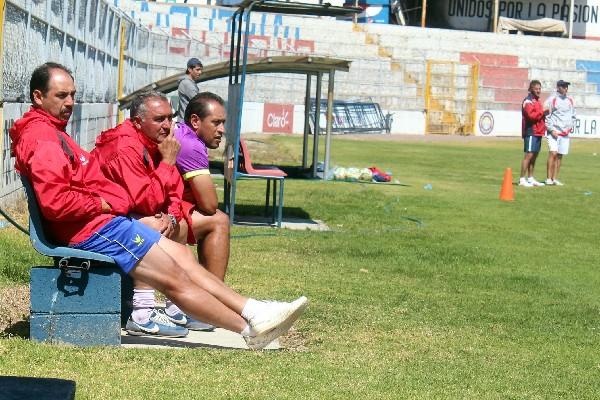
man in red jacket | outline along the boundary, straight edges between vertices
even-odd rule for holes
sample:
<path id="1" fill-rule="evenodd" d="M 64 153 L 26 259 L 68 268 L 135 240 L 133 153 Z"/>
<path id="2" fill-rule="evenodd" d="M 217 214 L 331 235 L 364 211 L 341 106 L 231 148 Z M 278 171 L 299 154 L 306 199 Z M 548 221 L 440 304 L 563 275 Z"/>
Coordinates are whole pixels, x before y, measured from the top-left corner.
<path id="1" fill-rule="evenodd" d="M 522 109 L 522 136 L 524 140 L 524 158 L 521 164 L 521 171 L 519 185 L 525 187 L 540 186 L 544 186 L 544 183 L 538 182 L 534 177 L 534 171 L 535 163 L 541 147 L 541 142 L 546 133 L 545 118 L 545 112 L 539 99 L 541 92 L 541 83 L 537 80 L 531 80 L 529 87 L 529 95 L 523 100 Z"/>
<path id="2" fill-rule="evenodd" d="M 31 181 L 46 226 L 57 243 L 110 256 L 122 270 L 136 279 L 147 283 L 175 301 L 185 312 L 192 316 L 241 334 L 250 348 L 261 349 L 280 335 L 285 334 L 307 306 L 307 299 L 303 296 L 291 303 L 258 301 L 241 296 L 196 263 L 193 253 L 183 245 L 175 242 L 135 220 L 123 217 L 130 209 L 128 197 L 120 187 L 104 177 L 95 158 L 80 148 L 64 130 L 73 110 L 75 93 L 74 81 L 70 71 L 60 64 L 46 63 L 35 69 L 30 80 L 30 96 L 33 106 L 10 130 L 16 170 Z M 155 330 L 154 321 L 149 321 L 145 329 Z"/>
<path id="3" fill-rule="evenodd" d="M 183 189 L 183 181 L 175 165 L 180 146 L 179 142 L 175 139 L 171 120 L 172 110 L 168 100 L 161 92 L 149 91 L 136 96 L 132 101 L 130 109 L 130 118 L 114 128 L 103 132 L 96 140 L 96 147 L 92 152 L 98 159 L 105 176 L 123 188 L 127 193 L 132 204 L 130 215 L 169 238 L 180 243 L 196 244 L 200 225 L 207 225 L 200 220 L 202 216 L 195 210 L 193 204 L 182 201 Z M 129 327 L 133 333 L 138 331 L 138 324 L 146 321 L 155 310 L 154 292 L 152 288 L 137 281 L 134 288 L 132 322 Z M 174 303 L 167 299 L 165 311 L 166 317 L 173 323 L 189 329 L 206 331 L 213 330 L 214 326 L 193 319 L 185 315 Z M 222 281 L 225 274 L 226 262 L 224 266 L 206 265 L 207 269 Z M 211 248 L 203 248 L 203 252 L 219 252 L 221 247 Z"/>

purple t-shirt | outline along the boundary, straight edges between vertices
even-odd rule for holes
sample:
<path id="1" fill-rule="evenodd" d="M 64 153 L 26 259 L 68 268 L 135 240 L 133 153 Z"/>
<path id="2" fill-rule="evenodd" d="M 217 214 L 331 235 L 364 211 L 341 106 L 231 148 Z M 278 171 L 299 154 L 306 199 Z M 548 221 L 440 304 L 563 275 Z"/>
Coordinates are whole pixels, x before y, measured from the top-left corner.
<path id="1" fill-rule="evenodd" d="M 179 141 L 181 148 L 176 160 L 176 165 L 185 182 L 186 181 L 198 175 L 210 175 L 209 167 L 208 150 L 205 144 L 187 124 L 183 123 L 178 123 L 174 133 L 175 138 Z"/>

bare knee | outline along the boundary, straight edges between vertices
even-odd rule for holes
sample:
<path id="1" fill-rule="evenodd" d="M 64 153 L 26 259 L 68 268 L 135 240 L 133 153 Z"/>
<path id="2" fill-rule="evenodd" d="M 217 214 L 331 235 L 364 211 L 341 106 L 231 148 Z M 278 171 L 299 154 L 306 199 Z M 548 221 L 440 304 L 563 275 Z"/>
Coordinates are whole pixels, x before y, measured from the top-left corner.
<path id="1" fill-rule="evenodd" d="M 230 225 L 229 220 L 229 216 L 225 213 L 220 210 L 216 210 L 218 211 L 210 218 L 214 218 L 215 224 L 216 229 L 223 230 L 227 232 L 229 232 L 229 227 Z"/>

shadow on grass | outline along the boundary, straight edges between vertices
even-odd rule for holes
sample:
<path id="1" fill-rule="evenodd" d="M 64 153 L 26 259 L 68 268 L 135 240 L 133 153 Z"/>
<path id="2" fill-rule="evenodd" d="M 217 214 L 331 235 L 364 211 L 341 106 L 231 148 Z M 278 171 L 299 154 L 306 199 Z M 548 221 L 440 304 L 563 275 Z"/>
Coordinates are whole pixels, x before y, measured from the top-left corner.
<path id="1" fill-rule="evenodd" d="M 30 325 L 30 321 L 28 316 L 25 320 L 21 320 L 7 326 L 2 333 L 3 336 L 13 337 L 16 336 L 25 339 L 29 339 Z"/>

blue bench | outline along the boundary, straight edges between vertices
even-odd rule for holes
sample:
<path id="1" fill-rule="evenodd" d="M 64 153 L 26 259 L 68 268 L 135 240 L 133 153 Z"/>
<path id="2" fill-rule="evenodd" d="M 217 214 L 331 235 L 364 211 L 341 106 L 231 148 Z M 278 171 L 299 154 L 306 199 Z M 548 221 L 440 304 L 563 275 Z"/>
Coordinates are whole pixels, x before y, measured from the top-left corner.
<path id="1" fill-rule="evenodd" d="M 30 338 L 35 341 L 55 343 L 64 343 L 81 346 L 110 345 L 117 346 L 121 345 L 121 335 L 122 315 L 126 318 L 129 314 L 131 303 L 131 279 L 122 273 L 112 258 L 95 253 L 53 244 L 48 238 L 44 230 L 42 217 L 33 188 L 27 178 L 21 177 L 27 200 L 30 217 L 29 222 L 29 232 L 32 245 L 40 254 L 53 258 L 54 266 L 36 266 L 32 268 L 30 283 L 31 305 Z"/>

